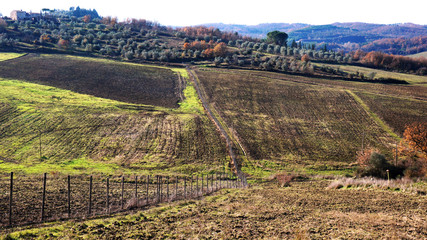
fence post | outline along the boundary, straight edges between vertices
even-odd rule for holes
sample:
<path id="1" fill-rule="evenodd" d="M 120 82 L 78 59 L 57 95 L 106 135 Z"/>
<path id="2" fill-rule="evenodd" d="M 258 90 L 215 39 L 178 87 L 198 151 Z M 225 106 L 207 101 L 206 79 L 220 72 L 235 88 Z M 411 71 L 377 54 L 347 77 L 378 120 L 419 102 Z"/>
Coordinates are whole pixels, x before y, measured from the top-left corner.
<path id="1" fill-rule="evenodd" d="M 184 199 L 188 198 L 187 197 L 187 194 L 186 189 L 187 185 L 186 181 L 187 179 L 185 175 L 184 177 Z"/>
<path id="2" fill-rule="evenodd" d="M 206 178 L 206 192 L 208 195 L 209 191 L 209 173 L 207 173 Z"/>
<path id="3" fill-rule="evenodd" d="M 156 201 L 158 204 L 159 200 L 159 177 L 160 176 L 156 175 L 156 195 L 155 193 L 156 197 Z"/>
<path id="4" fill-rule="evenodd" d="M 11 172 L 10 175 L 10 186 L 9 203 L 9 225 L 12 226 L 12 212 L 13 206 L 12 208 L 13 202 L 13 172 Z"/>
<path id="5" fill-rule="evenodd" d="M 124 208 L 124 177 L 122 174 L 121 183 L 121 210 L 125 209 Z"/>
<path id="6" fill-rule="evenodd" d="M 201 196 L 203 196 L 204 185 L 203 181 L 204 177 L 202 173 L 201 178 Z"/>
<path id="7" fill-rule="evenodd" d="M 138 207 L 138 177 L 139 176 L 135 175 L 135 195 L 136 207 Z"/>
<path id="8" fill-rule="evenodd" d="M 93 177 L 91 176 L 90 175 L 89 191 L 89 202 L 88 215 L 91 215 L 92 211 L 92 187 Z"/>
<path id="9" fill-rule="evenodd" d="M 107 177 L 106 182 L 106 200 L 107 198 L 106 203 L 106 209 L 108 216 L 110 213 L 110 205 L 109 201 L 110 203 L 109 194 L 109 177 Z"/>
<path id="10" fill-rule="evenodd" d="M 198 179 L 198 175 L 196 175 L 196 197 L 200 196 L 199 195 L 199 190 Z"/>
<path id="11" fill-rule="evenodd" d="M 194 197 L 193 196 L 193 175 L 191 175 L 190 188 L 190 198 Z"/>
<path id="12" fill-rule="evenodd" d="M 167 184 L 167 202 L 169 202 L 169 178 L 171 177 L 167 176 L 167 180 L 165 181 L 167 181 L 166 186 Z"/>
<path id="13" fill-rule="evenodd" d="M 218 173 L 215 173 L 216 180 L 215 183 L 215 189 L 217 192 L 218 188 Z"/>
<path id="14" fill-rule="evenodd" d="M 67 180 L 67 209 L 68 218 L 72 217 L 71 216 L 71 177 L 72 176 L 68 175 Z"/>
<path id="15" fill-rule="evenodd" d="M 47 173 L 44 173 L 43 176 L 43 185 L 42 202 L 41 219 L 42 222 L 44 220 L 45 210 L 45 203 L 46 187 L 46 183 Z"/>
<path id="16" fill-rule="evenodd" d="M 163 199 L 162 195 L 163 193 L 163 176 L 159 176 L 159 190 L 160 188 L 159 195 L 159 199 L 161 203 Z"/>
<path id="17" fill-rule="evenodd" d="M 147 175 L 146 182 L 146 205 L 148 205 L 149 201 L 149 187 L 150 175 Z"/>
<path id="18" fill-rule="evenodd" d="M 179 177 L 177 176 L 174 178 L 176 179 L 175 184 L 175 199 L 178 200 L 178 185 Z"/>
<path id="19" fill-rule="evenodd" d="M 214 175 L 212 172 L 211 177 L 211 192 L 215 191 L 214 190 L 213 185 L 214 187 L 213 183 L 214 179 Z"/>

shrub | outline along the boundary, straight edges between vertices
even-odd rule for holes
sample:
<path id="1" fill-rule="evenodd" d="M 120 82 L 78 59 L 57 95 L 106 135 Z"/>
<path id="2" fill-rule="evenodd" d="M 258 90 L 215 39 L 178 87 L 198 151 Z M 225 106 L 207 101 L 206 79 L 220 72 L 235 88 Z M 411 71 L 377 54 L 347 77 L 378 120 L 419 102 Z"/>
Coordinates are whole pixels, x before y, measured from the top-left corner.
<path id="1" fill-rule="evenodd" d="M 396 177 L 399 174 L 396 168 L 388 163 L 384 155 L 380 154 L 377 149 L 367 148 L 357 153 L 357 161 L 359 165 L 358 175 L 362 176 L 370 176 L 382 178 L 387 178 L 387 170 L 389 170 L 392 177 Z"/>
<path id="2" fill-rule="evenodd" d="M 290 182 L 294 179 L 295 176 L 290 174 L 284 173 L 281 173 L 274 175 L 274 177 L 277 181 L 280 187 L 285 187 L 290 186 Z"/>

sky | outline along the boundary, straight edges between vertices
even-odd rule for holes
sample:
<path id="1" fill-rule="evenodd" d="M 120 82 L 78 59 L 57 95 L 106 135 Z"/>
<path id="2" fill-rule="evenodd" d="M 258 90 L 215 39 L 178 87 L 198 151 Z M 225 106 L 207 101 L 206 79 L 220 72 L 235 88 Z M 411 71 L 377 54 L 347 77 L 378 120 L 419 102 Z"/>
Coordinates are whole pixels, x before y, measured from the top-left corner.
<path id="1" fill-rule="evenodd" d="M 426 13 L 427 5 L 427 0 L 409 0 L 401 1 L 391 0 L 387 1 L 381 0 L 306 0 L 302 1 L 296 0 L 258 0 L 254 1 L 244 0 L 216 0 L 212 1 L 204 0 L 141 0 L 137 1 L 127 0 L 120 0 L 114 1 L 102 0 L 1 0 L 0 11 L 4 16 L 9 16 L 12 10 L 19 10 L 39 12 L 41 8 L 58 9 L 68 9 L 73 6 L 89 9 L 96 9 L 99 15 L 118 17 L 120 21 L 128 18 L 147 19 L 168 26 L 187 26 L 208 23 L 219 23 L 253 25 L 264 23 L 305 23 L 317 25 L 328 24 L 336 22 L 361 22 L 386 24 L 401 23 L 411 23 L 427 25 L 427 17 Z"/>

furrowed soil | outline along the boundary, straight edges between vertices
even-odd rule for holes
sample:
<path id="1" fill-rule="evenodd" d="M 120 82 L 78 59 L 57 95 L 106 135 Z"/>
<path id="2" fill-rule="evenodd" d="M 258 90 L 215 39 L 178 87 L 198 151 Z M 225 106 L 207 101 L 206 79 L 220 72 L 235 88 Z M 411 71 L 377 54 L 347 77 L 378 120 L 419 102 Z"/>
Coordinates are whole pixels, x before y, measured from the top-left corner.
<path id="1" fill-rule="evenodd" d="M 4 78 L 22 80 L 69 90 L 79 93 L 92 95 L 98 97 L 121 101 L 131 103 L 152 105 L 173 108 L 177 108 L 180 99 L 178 94 L 182 91 L 179 87 L 176 74 L 169 69 L 146 67 L 134 64 L 124 64 L 119 62 L 105 61 L 74 57 L 67 57 L 55 55 L 40 55 L 30 54 L 26 56 L 5 61 L 0 66 L 0 77 Z"/>
<path id="2" fill-rule="evenodd" d="M 232 190 L 228 189 L 223 190 L 216 194 L 197 201 L 184 201 L 165 206 L 159 207 L 128 216 L 82 222 L 72 222 L 44 228 L 32 229 L 21 231 L 17 230 L 8 236 L 20 239 L 59 239 L 63 238 L 106 239 L 144 239 L 148 238 L 161 239 L 167 238 L 180 239 L 198 238 L 221 239 L 323 239 L 327 238 L 360 239 L 423 239 L 427 237 L 427 196 L 399 191 L 360 188 L 350 189 L 326 189 L 330 181 L 322 180 L 306 179 L 291 183 L 290 187 L 280 188 L 274 183 L 266 183 L 247 189 Z"/>
<path id="3" fill-rule="evenodd" d="M 182 91 L 188 78 L 184 69 L 170 69 L 94 59 L 63 56 L 39 56 L 30 55 L 2 62 L 0 80 L 0 172 L 20 172 L 40 174 L 47 171 L 55 172 L 80 173 L 98 172 L 103 173 L 138 172 L 143 173 L 168 172 L 190 173 L 222 168 L 227 161 L 227 152 L 225 144 L 215 127 L 204 113 L 192 87 L 188 86 Z M 86 89 L 106 98 L 82 94 Z M 175 108 L 181 95 L 185 95 L 180 107 Z M 134 104 L 133 100 L 155 105 Z M 124 101 L 109 100 L 116 97 Z M 19 79 L 5 78 L 7 76 Z"/>
<path id="4" fill-rule="evenodd" d="M 403 86 L 319 79 L 283 74 L 254 71 L 199 68 L 196 72 L 212 106 L 216 109 L 244 148 L 249 158 L 265 168 L 282 166 L 294 163 L 320 165 L 325 164 L 330 166 L 354 162 L 356 152 L 364 145 L 378 148 L 387 155 L 391 155 L 391 146 L 396 140 L 396 133 L 400 135 L 403 131 L 405 124 L 414 121 L 425 121 L 427 106 L 427 88 L 423 86 Z M 366 105 L 373 107 L 367 110 L 355 98 L 352 91 L 366 99 Z M 377 120 L 371 112 L 375 113 L 380 116 Z M 389 124 L 395 132 L 388 129 Z M 370 100 L 368 96 L 375 99 Z"/>

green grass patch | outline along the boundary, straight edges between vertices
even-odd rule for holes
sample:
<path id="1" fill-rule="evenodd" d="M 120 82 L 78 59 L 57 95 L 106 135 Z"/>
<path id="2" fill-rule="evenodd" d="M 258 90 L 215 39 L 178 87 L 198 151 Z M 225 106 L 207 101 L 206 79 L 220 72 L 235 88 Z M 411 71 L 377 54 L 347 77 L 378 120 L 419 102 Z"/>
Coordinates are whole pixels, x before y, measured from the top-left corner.
<path id="1" fill-rule="evenodd" d="M 400 141 L 401 138 L 395 133 L 392 130 L 377 114 L 373 112 L 363 100 L 350 90 L 345 90 L 364 108 L 380 127 L 396 140 L 399 141 Z"/>
<path id="2" fill-rule="evenodd" d="M 12 59 L 23 56 L 24 55 L 26 54 L 22 53 L 14 53 L 4 52 L 0 52 L 0 62 L 3 61 Z"/>

